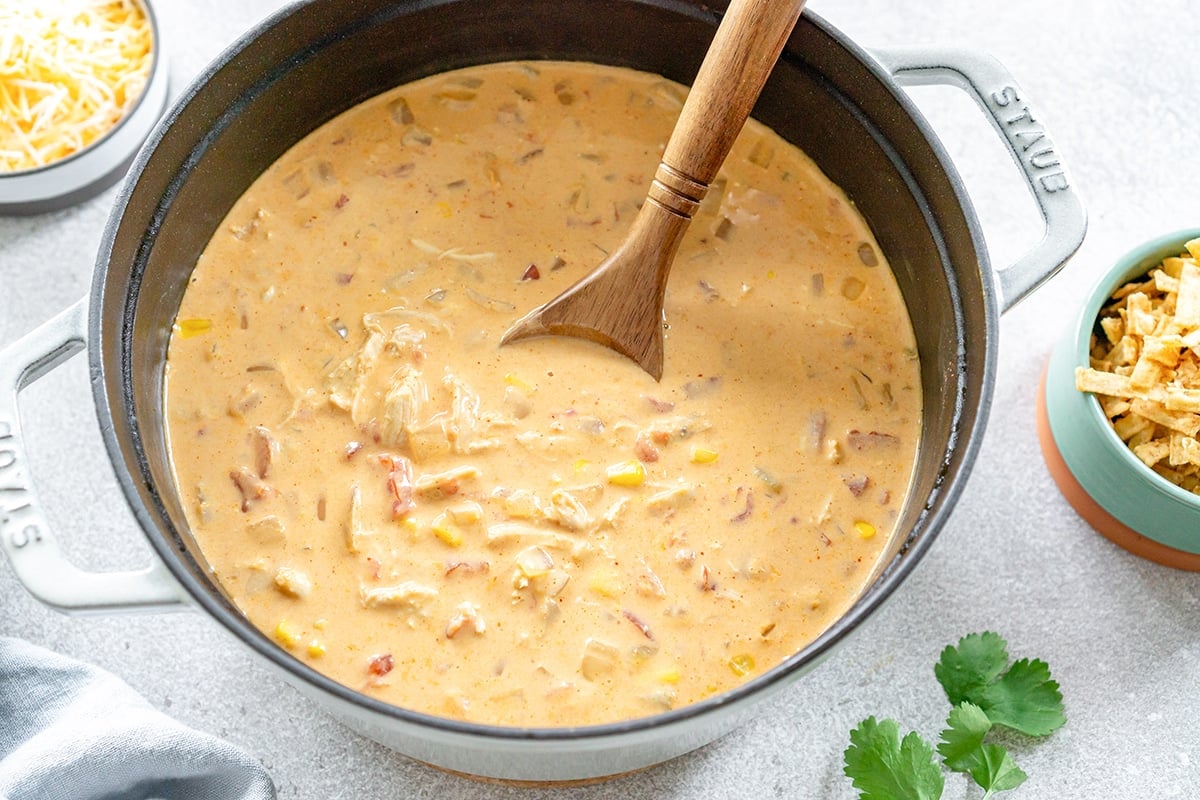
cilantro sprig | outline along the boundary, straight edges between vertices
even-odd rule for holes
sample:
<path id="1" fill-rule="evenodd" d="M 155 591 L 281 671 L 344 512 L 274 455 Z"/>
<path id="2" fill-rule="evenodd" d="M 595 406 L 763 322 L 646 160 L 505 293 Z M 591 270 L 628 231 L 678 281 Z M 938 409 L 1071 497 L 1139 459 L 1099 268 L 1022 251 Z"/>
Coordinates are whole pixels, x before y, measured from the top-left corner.
<path id="1" fill-rule="evenodd" d="M 968 702 L 979 706 L 991 722 L 1036 737 L 1048 735 L 1064 724 L 1062 699 L 1058 684 L 1051 679 L 1048 665 L 1044 661 L 1023 659 L 1010 665 L 1006 642 L 998 634 L 987 632 L 963 637 L 956 648 L 951 646 L 944 649 L 938 664 L 933 668 L 952 705 Z"/>
<path id="2" fill-rule="evenodd" d="M 996 633 L 986 632 L 964 636 L 957 645 L 945 647 L 933 671 L 952 706 L 936 750 L 946 769 L 968 775 L 984 792 L 984 800 L 997 792 L 1014 789 L 1027 779 L 1005 747 L 988 739 L 998 726 L 1034 737 L 1045 737 L 1066 723 L 1059 686 L 1051 677 L 1048 665 L 1040 660 L 1021 659 L 1010 664 L 1006 641 Z M 868 717 L 850 732 L 850 744 L 844 752 L 844 771 L 860 794 L 860 800 L 940 800 L 945 781 L 933 747 L 914 730 L 901 738 L 898 722 Z"/>

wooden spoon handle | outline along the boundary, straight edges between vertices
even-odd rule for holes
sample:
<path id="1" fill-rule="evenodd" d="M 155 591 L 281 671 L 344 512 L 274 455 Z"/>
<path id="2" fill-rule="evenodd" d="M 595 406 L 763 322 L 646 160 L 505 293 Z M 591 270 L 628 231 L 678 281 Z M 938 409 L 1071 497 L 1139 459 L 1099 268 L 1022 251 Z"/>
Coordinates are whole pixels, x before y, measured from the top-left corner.
<path id="1" fill-rule="evenodd" d="M 696 77 L 664 153 L 658 177 L 684 185 L 685 188 L 699 189 L 700 200 L 709 183 L 714 179 L 757 99 L 804 5 L 804 0 L 732 0 Z M 685 187 L 690 180 L 700 187 Z"/>

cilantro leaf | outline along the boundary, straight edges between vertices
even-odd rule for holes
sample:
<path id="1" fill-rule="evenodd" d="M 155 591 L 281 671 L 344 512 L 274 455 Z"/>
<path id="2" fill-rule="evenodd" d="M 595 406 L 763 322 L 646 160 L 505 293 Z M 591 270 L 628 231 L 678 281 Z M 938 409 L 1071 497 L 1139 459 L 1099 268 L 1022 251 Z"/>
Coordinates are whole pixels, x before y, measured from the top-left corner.
<path id="1" fill-rule="evenodd" d="M 1000 675 L 1008 664 L 1008 657 L 1005 640 L 991 631 L 962 637 L 957 647 L 948 646 L 942 651 L 939 662 L 934 667 L 935 674 L 953 706 L 966 701 L 978 703 L 978 695 L 983 689 Z"/>
<path id="2" fill-rule="evenodd" d="M 844 752 L 844 771 L 860 794 L 859 800 L 939 800 L 945 785 L 941 766 L 968 775 L 984 791 L 983 800 L 1019 786 L 1028 778 L 1003 746 L 985 741 L 997 725 L 1031 736 L 1046 736 L 1066 723 L 1059 684 L 1052 679 L 1046 662 L 1022 658 L 1010 665 L 1005 639 L 991 631 L 963 636 L 956 646 L 945 647 L 933 669 L 952 706 L 936 750 L 944 762 L 938 763 L 933 748 L 914 731 L 901 739 L 897 722 L 867 717 L 850 734 L 850 744 Z"/>
<path id="3" fill-rule="evenodd" d="M 947 729 L 942 732 L 942 739 L 937 748 L 948 768 L 956 771 L 968 773 L 977 784 L 985 790 L 985 799 L 997 791 L 1012 789 L 1024 782 L 1027 776 L 1014 762 L 1005 748 L 994 744 L 984 744 L 984 738 L 993 726 L 986 713 L 976 705 L 964 702 L 952 709 L 947 720 Z"/>
<path id="4" fill-rule="evenodd" d="M 851 743 L 844 752 L 844 772 L 860 792 L 860 800 L 939 800 L 944 787 L 944 779 L 939 766 L 934 759 L 934 749 L 914 731 L 900 740 L 898 723 L 890 719 L 879 722 L 872 716 L 862 721 L 850 734 Z"/>
<path id="5" fill-rule="evenodd" d="M 968 772 L 976 762 L 986 734 L 990 731 L 992 724 L 986 713 L 979 706 L 964 701 L 952 709 L 947 720 L 947 727 L 941 734 L 942 739 L 937 748 L 949 769 L 961 772 Z"/>
<path id="6" fill-rule="evenodd" d="M 1014 663 L 1004 675 L 985 688 L 977 701 L 993 724 L 1002 725 L 1032 736 L 1045 736 L 1060 728 L 1065 722 L 1062 698 L 1058 683 L 1052 680 L 1047 663 L 1037 660 L 1023 659 Z"/>
<path id="7" fill-rule="evenodd" d="M 996 633 L 987 632 L 963 637 L 957 647 L 949 646 L 944 649 L 933 671 L 954 706 L 967 702 L 978 705 L 993 724 L 1002 725 L 1032 736 L 1045 736 L 1065 724 L 1061 694 L 1057 683 L 1051 679 L 1049 668 L 1044 661 L 1023 659 L 1009 666 L 1006 641 Z"/>
<path id="8" fill-rule="evenodd" d="M 985 790 L 984 800 L 996 792 L 1013 789 L 1025 781 L 1028 776 L 1015 763 L 1005 748 L 995 744 L 983 744 L 977 763 L 969 770 L 969 774 L 978 785 Z"/>

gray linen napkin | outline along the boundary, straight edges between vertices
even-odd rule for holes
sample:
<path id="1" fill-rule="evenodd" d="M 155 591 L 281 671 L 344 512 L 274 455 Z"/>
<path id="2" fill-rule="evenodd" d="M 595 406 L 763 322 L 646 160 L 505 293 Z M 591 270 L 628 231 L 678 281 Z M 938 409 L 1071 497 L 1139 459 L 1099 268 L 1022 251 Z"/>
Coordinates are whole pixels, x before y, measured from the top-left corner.
<path id="1" fill-rule="evenodd" d="M 271 800 L 276 791 L 265 769 L 244 751 L 218 738 L 187 727 L 154 709 L 124 682 L 105 671 L 16 639 L 0 637 L 0 800 Z"/>

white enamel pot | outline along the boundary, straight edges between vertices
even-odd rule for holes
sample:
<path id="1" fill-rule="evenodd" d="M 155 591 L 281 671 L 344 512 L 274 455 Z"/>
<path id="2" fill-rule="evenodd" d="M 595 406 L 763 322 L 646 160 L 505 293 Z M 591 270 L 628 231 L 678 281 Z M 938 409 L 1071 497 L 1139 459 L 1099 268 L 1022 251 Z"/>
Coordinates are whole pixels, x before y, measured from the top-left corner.
<path id="1" fill-rule="evenodd" d="M 868 53 L 811 13 L 802 17 L 756 107 L 755 116 L 804 149 L 862 210 L 892 266 L 915 324 L 926 404 L 914 484 L 891 551 L 868 590 L 841 619 L 803 651 L 737 689 L 667 713 L 626 722 L 579 728 L 501 728 L 430 717 L 386 704 L 331 681 L 278 647 L 244 618 L 216 585 L 189 532 L 169 466 L 162 407 L 163 367 L 172 321 L 195 261 L 226 212 L 257 175 L 300 138 L 339 112 L 394 85 L 440 71 L 488 61 L 537 58 L 586 60 L 637 67 L 687 84 L 695 74 L 719 19 L 719 8 L 686 0 L 319 0 L 290 8 L 261 24 L 226 51 L 175 103 L 136 159 L 106 228 L 88 297 L 0 353 L 0 381 L 13 388 L 0 405 L 0 542 L 19 578 L 39 600 L 66 611 L 184 607 L 209 615 L 316 702 L 357 730 L 416 759 L 470 775 L 518 781 L 584 781 L 646 767 L 708 743 L 749 717 L 759 705 L 801 677 L 891 595 L 925 553 L 954 504 L 977 452 L 992 395 L 999 314 L 1056 272 L 1082 241 L 1086 222 L 1077 194 L 1029 100 L 1001 65 L 975 53 L 921 50 Z M 71 355 L 87 350 L 99 427 L 130 508 L 155 554 L 150 567 L 118 573 L 91 573 L 65 561 L 22 465 L 26 462 L 16 398 L 26 385 Z M 975 98 L 1011 151 L 1045 219 L 1046 234 L 1033 250 L 1005 269 L 992 269 L 972 206 L 941 145 L 903 90 L 901 81 L 957 84 Z"/>

